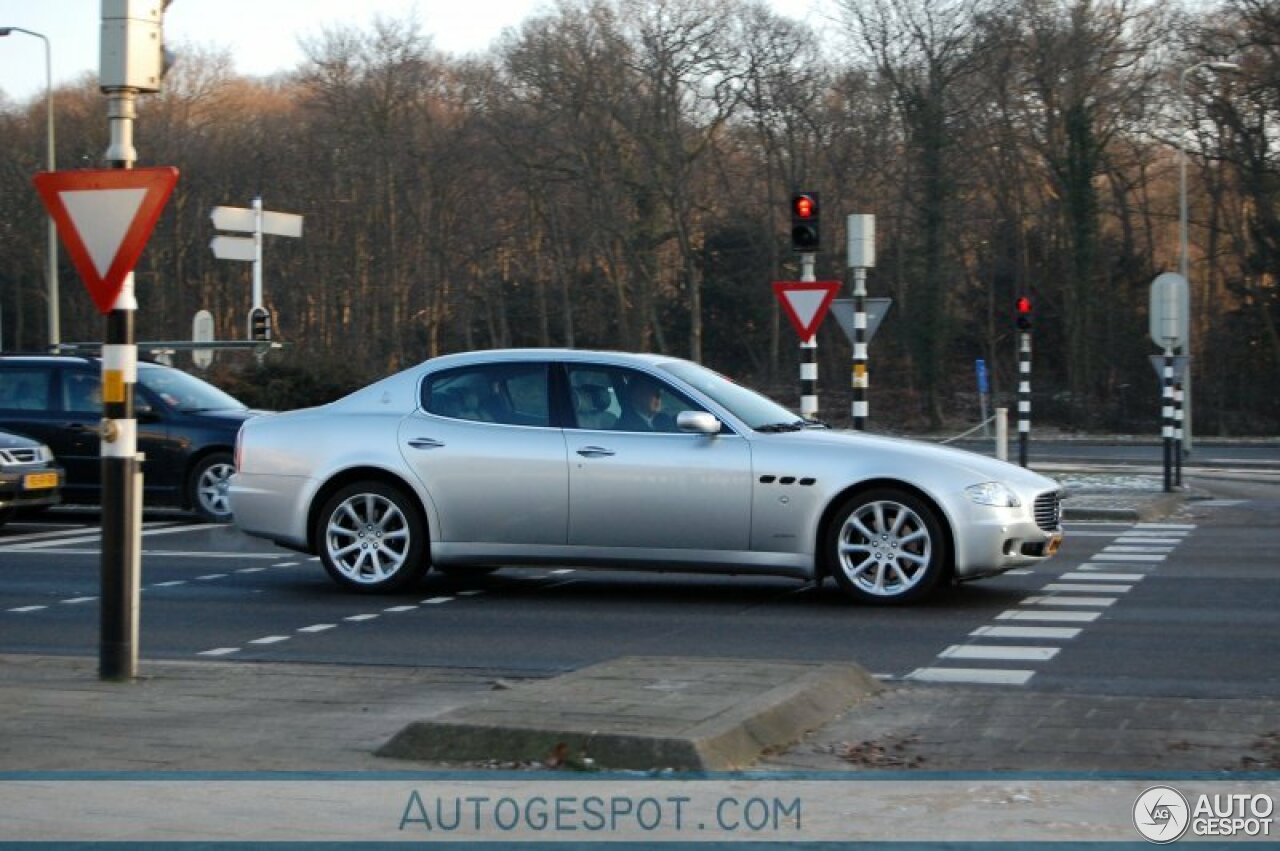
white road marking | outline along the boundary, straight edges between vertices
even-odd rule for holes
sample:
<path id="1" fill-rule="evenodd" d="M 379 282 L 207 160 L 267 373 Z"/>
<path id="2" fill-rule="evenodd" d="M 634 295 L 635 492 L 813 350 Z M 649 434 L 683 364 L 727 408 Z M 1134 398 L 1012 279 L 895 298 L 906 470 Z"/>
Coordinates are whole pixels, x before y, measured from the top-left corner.
<path id="1" fill-rule="evenodd" d="M 1059 648 L 1045 647 L 990 645 L 952 645 L 939 654 L 939 658 L 1006 661 L 1049 661 L 1059 652 Z"/>
<path id="2" fill-rule="evenodd" d="M 1060 578 L 1064 580 L 1080 581 L 1084 580 L 1102 582 L 1112 581 L 1119 582 L 1136 582 L 1145 578 L 1146 574 L 1128 573 L 1118 573 L 1096 572 L 1089 573 L 1079 572 L 1064 573 Z"/>
<path id="3" fill-rule="evenodd" d="M 976 628 L 969 634 L 974 637 L 1004 638 L 1019 639 L 1056 639 L 1067 640 L 1075 638 L 1082 630 L 1080 628 L 1064 627 L 1006 626 L 984 626 Z"/>
<path id="4" fill-rule="evenodd" d="M 457 592 L 456 595 L 461 597 L 482 595 L 486 592 L 481 589 L 471 589 Z"/>
<path id="5" fill-rule="evenodd" d="M 1048 592 L 1123 593 L 1132 589 L 1133 585 L 1097 585 L 1070 583 L 1052 583 L 1045 586 L 1042 590 Z M 1096 575 L 1090 578 L 1097 578 Z"/>
<path id="6" fill-rule="evenodd" d="M 209 574 L 196 577 L 197 581 L 209 581 L 224 578 L 228 575 L 224 573 L 218 573 L 214 574 Z"/>
<path id="7" fill-rule="evenodd" d="M 1121 536 L 1115 539 L 1116 544 L 1130 544 L 1157 545 L 1175 547 L 1185 539 L 1180 538 L 1152 537 L 1139 535 L 1137 536 Z"/>
<path id="8" fill-rule="evenodd" d="M 151 587 L 173 587 L 187 584 L 187 580 L 172 580 L 168 581 L 156 583 Z"/>
<path id="9" fill-rule="evenodd" d="M 7 609 L 7 611 L 14 613 L 25 613 L 39 611 L 49 607 L 46 605 L 32 605 L 28 606 Z"/>
<path id="10" fill-rule="evenodd" d="M 94 601 L 99 598 L 96 596 L 83 596 L 81 597 L 71 598 L 61 601 L 64 604 L 76 604 Z"/>
<path id="11" fill-rule="evenodd" d="M 420 601 L 420 604 L 435 605 L 449 602 L 455 599 L 451 596 L 440 596 L 426 599 Z"/>
<path id="12" fill-rule="evenodd" d="M 300 563 L 296 561 L 288 561 L 286 562 L 282 562 L 272 565 L 273 567 L 280 568 L 295 566 L 298 566 Z"/>
<path id="13" fill-rule="evenodd" d="M 333 624 L 316 624 L 298 629 L 298 632 L 309 633 L 317 633 L 336 628 L 337 625 Z"/>
<path id="14" fill-rule="evenodd" d="M 263 567 L 250 567 L 248 568 L 242 568 L 235 571 L 237 573 L 251 573 L 262 572 L 267 569 Z"/>
<path id="15" fill-rule="evenodd" d="M 1022 605 L 1067 606 L 1094 606 L 1103 607 L 1110 606 L 1116 602 L 1116 598 L 1108 597 L 1053 596 L 1045 596 L 1035 595 L 1022 600 Z"/>
<path id="16" fill-rule="evenodd" d="M 906 675 L 903 679 L 927 682 L 959 683 L 1001 685 L 1023 685 L 1034 676 L 1035 671 L 1023 670 L 924 667 L 917 669 Z"/>
<path id="17" fill-rule="evenodd" d="M 1167 554 L 1173 551 L 1174 546 L 1109 546 L 1103 551 L 1110 553 L 1160 553 Z"/>
<path id="18" fill-rule="evenodd" d="M 574 572 L 574 569 L 558 569 L 550 571 L 550 575 L 560 575 L 572 573 Z"/>
<path id="19" fill-rule="evenodd" d="M 399 613 L 417 610 L 418 606 L 414 605 L 403 605 L 401 606 L 390 607 L 383 610 L 384 612 L 391 613 Z"/>
<path id="20" fill-rule="evenodd" d="M 361 614 L 345 617 L 344 620 L 352 622 L 359 622 L 366 621 L 378 618 L 380 614 L 373 613 L 368 614 Z"/>
<path id="21" fill-rule="evenodd" d="M 223 656 L 238 652 L 241 649 L 237 647 L 220 647 L 198 653 L 197 655 L 206 656 Z"/>
<path id="22" fill-rule="evenodd" d="M 1122 563 L 1092 562 L 1080 565 L 1079 570 L 1084 571 L 1097 571 L 1102 572 L 1118 570 L 1126 571 L 1141 570 L 1151 572 L 1157 569 L 1159 565 L 1154 565 L 1134 563 Z"/>
<path id="23" fill-rule="evenodd" d="M 5 545 L 4 549 L 12 551 L 22 551 L 47 548 L 71 544 L 93 542 L 101 542 L 101 531 L 96 531 L 91 534 L 68 537 L 47 541 L 37 541 L 9 546 Z M 144 527 L 141 533 L 143 537 L 173 534 L 198 529 L 208 528 L 206 523 L 150 528 Z"/>
<path id="24" fill-rule="evenodd" d="M 1162 562 L 1166 559 L 1166 555 L 1139 554 L 1119 553 L 1113 551 L 1112 548 L 1105 548 L 1102 553 L 1103 557 L 1109 561 L 1122 562 Z"/>
<path id="25" fill-rule="evenodd" d="M 267 645 L 283 642 L 289 640 L 290 636 L 277 635 L 273 635 L 251 640 L 248 644 Z"/>
<path id="26" fill-rule="evenodd" d="M 1196 524 L 1157 523 L 1145 522 L 1135 524 L 1131 529 L 1140 530 L 1150 529 L 1167 530 L 1184 530 L 1189 533 L 1197 528 Z"/>
<path id="27" fill-rule="evenodd" d="M 1068 622 L 1091 622 L 1097 620 L 1100 616 L 1100 612 L 1060 611 L 1046 610 L 1042 611 L 1028 610 L 1009 610 L 995 616 L 997 620 L 1030 620 Z"/>

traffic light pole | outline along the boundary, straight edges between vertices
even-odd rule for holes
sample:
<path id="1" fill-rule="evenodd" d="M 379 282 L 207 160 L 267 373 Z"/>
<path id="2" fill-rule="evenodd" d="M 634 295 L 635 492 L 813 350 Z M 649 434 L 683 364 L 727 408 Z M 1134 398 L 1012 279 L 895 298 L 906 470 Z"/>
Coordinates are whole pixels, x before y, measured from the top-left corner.
<path id="1" fill-rule="evenodd" d="M 1172 348 L 1166 347 L 1164 351 L 1164 364 L 1162 382 L 1162 420 L 1164 492 L 1172 492 L 1173 488 L 1172 473 L 1174 445 L 1174 380 L 1175 366 Z"/>
<path id="2" fill-rule="evenodd" d="M 137 350 L 133 325 L 137 307 L 133 272 L 129 273 L 107 318 L 105 340 L 102 352 L 102 380 L 103 420 L 101 426 L 102 533 L 100 577 L 101 598 L 99 662 L 99 679 L 117 681 L 131 680 L 137 676 L 140 603 L 140 539 L 142 500 L 142 457 L 137 451 L 137 428 L 134 391 L 137 377 Z M 132 141 L 136 92 L 128 88 L 108 92 L 110 143 L 106 157 L 111 168 L 132 169 L 137 156 Z"/>
<path id="3" fill-rule="evenodd" d="M 1018 403 L 1018 424 L 1019 464 L 1024 467 L 1028 467 L 1028 450 L 1031 408 L 1031 391 L 1030 386 L 1032 349 L 1031 332 L 1027 330 L 1019 331 L 1019 366 Z"/>
<path id="4" fill-rule="evenodd" d="M 807 419 L 816 417 L 818 410 L 818 398 L 816 389 L 818 368 L 817 363 L 817 342 L 816 333 L 801 342 L 800 377 L 801 399 L 800 410 L 801 416 Z M 801 282 L 816 282 L 815 269 L 816 254 L 812 253 L 801 253 Z"/>

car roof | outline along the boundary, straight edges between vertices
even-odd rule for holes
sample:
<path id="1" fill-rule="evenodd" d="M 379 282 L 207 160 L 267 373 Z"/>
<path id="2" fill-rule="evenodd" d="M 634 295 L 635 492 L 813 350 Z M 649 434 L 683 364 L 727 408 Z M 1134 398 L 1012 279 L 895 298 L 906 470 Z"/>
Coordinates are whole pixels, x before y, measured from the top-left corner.
<path id="1" fill-rule="evenodd" d="M 606 362 L 620 365 L 643 366 L 652 367 L 681 359 L 672 356 L 649 353 L 560 348 L 514 348 L 500 349 L 474 350 L 449 354 L 430 359 L 424 363 L 434 369 L 439 369 L 481 362 L 517 362 L 535 360 L 549 360 Z"/>

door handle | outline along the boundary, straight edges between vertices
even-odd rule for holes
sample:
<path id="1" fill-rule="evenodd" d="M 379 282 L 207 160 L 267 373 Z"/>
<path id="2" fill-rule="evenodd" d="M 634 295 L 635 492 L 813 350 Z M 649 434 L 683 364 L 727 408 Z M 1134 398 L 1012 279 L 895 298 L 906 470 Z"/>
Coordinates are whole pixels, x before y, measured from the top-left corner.
<path id="1" fill-rule="evenodd" d="M 416 449 L 427 449 L 440 448 L 445 445 L 443 442 L 429 438 L 414 438 L 407 441 L 409 446 Z"/>
<path id="2" fill-rule="evenodd" d="M 595 446 L 588 446 L 577 450 L 577 454 L 583 457 L 591 458 L 606 457 L 610 457 L 616 454 L 614 451 L 601 447 Z"/>

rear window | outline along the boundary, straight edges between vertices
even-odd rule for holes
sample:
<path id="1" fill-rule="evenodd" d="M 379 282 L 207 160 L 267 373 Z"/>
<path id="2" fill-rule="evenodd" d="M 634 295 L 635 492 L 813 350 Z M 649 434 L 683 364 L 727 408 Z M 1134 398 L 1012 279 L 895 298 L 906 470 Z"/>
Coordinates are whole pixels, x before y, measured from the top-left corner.
<path id="1" fill-rule="evenodd" d="M 431 376 L 423 385 L 421 405 L 429 413 L 439 416 L 478 422 L 490 422 L 509 425 L 546 426 L 550 424 L 548 393 L 548 366 L 544 364 L 488 364 L 479 366 L 458 368 Z"/>

